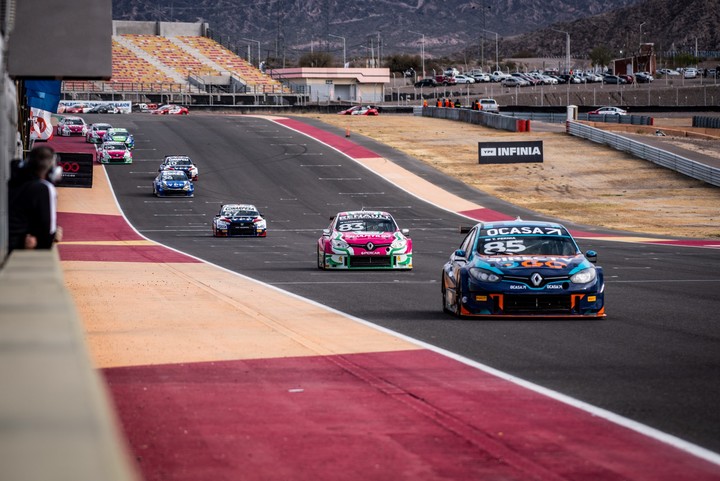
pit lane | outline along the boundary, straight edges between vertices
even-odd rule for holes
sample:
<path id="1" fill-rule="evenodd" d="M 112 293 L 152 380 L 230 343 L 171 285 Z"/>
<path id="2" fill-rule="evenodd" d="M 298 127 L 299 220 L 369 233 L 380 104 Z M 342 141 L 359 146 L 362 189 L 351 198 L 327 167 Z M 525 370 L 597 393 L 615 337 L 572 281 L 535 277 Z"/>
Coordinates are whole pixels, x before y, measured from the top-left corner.
<path id="1" fill-rule="evenodd" d="M 599 250 L 599 262 L 606 270 L 608 319 L 600 321 L 458 321 L 440 312 L 440 268 L 462 239 L 456 226 L 473 222 L 418 200 L 328 147 L 262 118 L 194 115 L 180 118 L 165 118 L 139 114 L 130 116 L 93 116 L 89 121 L 106 121 L 131 130 L 136 136 L 135 164 L 106 167 L 120 205 L 134 227 L 150 239 L 434 345 L 651 426 L 715 451 L 720 451 L 720 414 L 715 407 L 720 396 L 720 329 L 717 323 L 720 257 L 715 250 L 581 239 L 581 248 Z M 315 241 L 334 212 L 359 208 L 391 210 L 402 227 L 410 228 L 415 248 L 415 269 L 411 272 L 319 272 L 315 266 Z M 211 236 L 210 221 L 223 202 L 254 202 L 268 219 L 267 239 L 216 239 Z M 163 155 L 188 154 L 198 163 L 200 174 L 194 199 L 153 199 L 150 185 Z M 413 166 L 424 178 L 511 215 L 529 217 L 528 213 L 491 199 L 421 165 Z M 374 146 L 377 152 L 409 166 L 413 161 L 382 146 Z"/>

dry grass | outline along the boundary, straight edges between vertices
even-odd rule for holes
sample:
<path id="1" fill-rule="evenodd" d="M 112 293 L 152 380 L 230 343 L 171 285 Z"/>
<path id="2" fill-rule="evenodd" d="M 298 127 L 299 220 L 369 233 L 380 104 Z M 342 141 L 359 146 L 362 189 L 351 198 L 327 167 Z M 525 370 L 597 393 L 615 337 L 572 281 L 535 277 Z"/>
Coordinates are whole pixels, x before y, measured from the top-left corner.
<path id="1" fill-rule="evenodd" d="M 720 238 L 720 189 L 606 147 L 559 133 L 532 132 L 519 134 L 500 131 L 458 122 L 405 115 L 383 115 L 375 117 L 310 114 L 321 121 L 370 137 L 409 154 L 466 183 L 516 205 L 575 222 L 643 233 L 703 238 Z M 544 164 L 479 165 L 477 142 L 483 140 L 542 140 L 544 147 Z"/>

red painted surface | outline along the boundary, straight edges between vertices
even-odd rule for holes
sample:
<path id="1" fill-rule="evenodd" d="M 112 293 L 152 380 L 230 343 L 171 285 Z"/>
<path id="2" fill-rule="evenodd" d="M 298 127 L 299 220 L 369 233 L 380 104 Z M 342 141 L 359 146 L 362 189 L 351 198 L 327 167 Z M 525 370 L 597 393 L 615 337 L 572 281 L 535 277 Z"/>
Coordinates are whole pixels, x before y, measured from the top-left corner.
<path id="1" fill-rule="evenodd" d="M 318 128 L 306 124 L 300 121 L 292 119 L 277 119 L 276 122 L 298 131 L 318 140 L 336 149 L 354 159 L 367 158 L 378 158 L 381 156 L 370 150 L 344 138 Z"/>
<path id="2" fill-rule="evenodd" d="M 60 243 L 59 248 L 60 258 L 65 261 L 135 262 L 180 263 L 192 263 L 200 261 L 188 256 L 159 245 L 120 245 L 66 244 Z M 63 229 L 63 242 L 132 241 L 145 240 L 130 227 L 122 216 L 58 212 L 58 223 Z"/>
<path id="3" fill-rule="evenodd" d="M 700 481 L 720 479 L 720 468 L 662 443 L 427 350 L 403 352 L 117 368 L 104 371 L 134 453 L 146 480 L 186 480 L 190 481 L 269 480 L 319 481 L 326 480 L 479 480 Z"/>
<path id="4" fill-rule="evenodd" d="M 504 214 L 500 212 L 485 208 L 478 208 L 480 209 L 469 210 L 457 212 L 461 215 L 463 215 L 479 221 L 489 222 L 496 221 L 500 221 L 513 220 L 514 217 Z"/>

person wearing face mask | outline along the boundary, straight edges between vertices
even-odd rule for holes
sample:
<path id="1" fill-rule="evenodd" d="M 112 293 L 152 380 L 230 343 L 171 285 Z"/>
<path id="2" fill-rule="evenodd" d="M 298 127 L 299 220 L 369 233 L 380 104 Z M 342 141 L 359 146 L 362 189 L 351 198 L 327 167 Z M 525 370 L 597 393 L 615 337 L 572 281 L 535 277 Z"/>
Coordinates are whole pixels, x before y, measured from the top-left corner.
<path id="1" fill-rule="evenodd" d="M 32 149 L 27 158 L 13 173 L 8 183 L 9 209 L 9 250 L 20 249 L 49 249 L 53 243 L 61 240 L 62 230 L 57 224 L 56 212 L 57 200 L 57 195 L 54 183 L 62 174 L 61 168 L 57 166 L 57 158 L 53 148 L 46 146 L 40 146 Z"/>

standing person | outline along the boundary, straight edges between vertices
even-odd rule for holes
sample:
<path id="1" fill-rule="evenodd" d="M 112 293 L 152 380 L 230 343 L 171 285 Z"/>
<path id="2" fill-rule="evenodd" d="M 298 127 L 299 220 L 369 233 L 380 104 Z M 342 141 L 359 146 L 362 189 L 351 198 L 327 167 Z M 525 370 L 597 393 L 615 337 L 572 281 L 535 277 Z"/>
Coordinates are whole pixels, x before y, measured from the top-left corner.
<path id="1" fill-rule="evenodd" d="M 53 242 L 61 240 L 62 233 L 56 222 L 56 214 L 57 194 L 53 182 L 57 181 L 63 172 L 57 165 L 55 151 L 49 146 L 40 146 L 33 149 L 29 154 L 26 162 L 16 170 L 8 183 L 9 207 L 9 250 L 20 249 L 47 249 L 51 247 Z"/>

